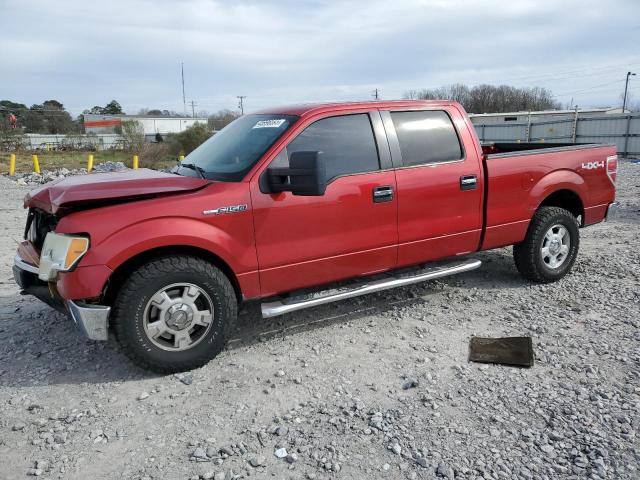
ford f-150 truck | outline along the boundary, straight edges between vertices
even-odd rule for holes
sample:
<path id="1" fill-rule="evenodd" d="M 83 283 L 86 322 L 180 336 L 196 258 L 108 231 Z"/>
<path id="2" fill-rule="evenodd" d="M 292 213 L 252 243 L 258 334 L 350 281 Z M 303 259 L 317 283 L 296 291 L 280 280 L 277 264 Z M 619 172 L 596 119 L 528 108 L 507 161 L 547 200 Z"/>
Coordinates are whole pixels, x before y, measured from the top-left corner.
<path id="1" fill-rule="evenodd" d="M 90 339 L 106 340 L 111 329 L 123 350 L 136 364 L 160 372 L 175 372 L 202 366 L 220 352 L 242 302 L 260 299 L 264 318 L 338 300 L 471 270 L 481 263 L 469 256 L 475 252 L 512 245 L 516 268 L 526 278 L 535 282 L 554 282 L 569 273 L 579 250 L 579 229 L 602 221 L 615 211 L 616 151 L 612 145 L 498 144 L 481 146 L 468 117 L 459 103 L 439 101 L 394 101 L 292 106 L 242 116 L 198 147 L 169 174 L 145 169 L 71 177 L 44 185 L 26 196 L 27 219 L 24 239 L 14 260 L 14 275 L 22 290 L 68 313 Z"/>

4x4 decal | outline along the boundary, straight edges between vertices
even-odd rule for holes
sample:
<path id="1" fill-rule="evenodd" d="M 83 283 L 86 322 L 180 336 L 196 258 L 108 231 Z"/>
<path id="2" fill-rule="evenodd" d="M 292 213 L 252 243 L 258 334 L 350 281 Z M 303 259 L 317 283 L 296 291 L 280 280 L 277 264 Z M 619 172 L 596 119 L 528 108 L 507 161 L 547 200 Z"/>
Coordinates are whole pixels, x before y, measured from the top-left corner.
<path id="1" fill-rule="evenodd" d="M 600 168 L 604 168 L 605 166 L 605 162 L 603 161 L 596 161 L 592 162 L 582 163 L 582 169 L 586 169 L 588 170 Z"/>

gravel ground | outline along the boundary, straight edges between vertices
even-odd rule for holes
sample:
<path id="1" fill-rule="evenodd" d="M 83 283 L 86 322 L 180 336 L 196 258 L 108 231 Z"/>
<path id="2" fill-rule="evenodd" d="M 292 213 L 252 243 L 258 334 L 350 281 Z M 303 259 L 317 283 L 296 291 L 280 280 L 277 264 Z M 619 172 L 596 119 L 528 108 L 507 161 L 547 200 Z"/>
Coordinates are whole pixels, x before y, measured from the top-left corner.
<path id="1" fill-rule="evenodd" d="M 43 169 L 40 174 L 32 172 L 16 172 L 14 177 L 5 177 L 21 186 L 36 186 L 56 180 L 71 176 L 87 174 L 87 169 L 83 168 L 76 169 L 61 168 L 50 170 Z M 96 164 L 91 172 L 97 173 L 112 172 L 127 169 L 124 163 L 107 161 Z"/>
<path id="2" fill-rule="evenodd" d="M 571 275 L 554 285 L 529 285 L 518 276 L 507 248 L 478 255 L 484 267 L 471 273 L 292 314 L 272 321 L 261 320 L 256 305 L 247 306 L 228 349 L 204 368 L 183 375 L 153 376 L 130 365 L 113 342 L 103 343 L 85 341 L 66 318 L 31 297 L 20 297 L 10 277 L 15 241 L 20 238 L 25 216 L 20 204 L 27 188 L 2 180 L 0 285 L 0 478 L 141 479 L 330 478 L 446 478 L 525 479 L 588 478 L 639 479 L 640 441 L 638 437 L 640 397 L 640 254 L 640 165 L 622 163 L 618 181 L 622 215 L 618 222 L 601 224 L 582 231 L 581 253 Z M 467 363 L 468 340 L 473 336 L 532 335 L 537 362 L 531 370 Z"/>

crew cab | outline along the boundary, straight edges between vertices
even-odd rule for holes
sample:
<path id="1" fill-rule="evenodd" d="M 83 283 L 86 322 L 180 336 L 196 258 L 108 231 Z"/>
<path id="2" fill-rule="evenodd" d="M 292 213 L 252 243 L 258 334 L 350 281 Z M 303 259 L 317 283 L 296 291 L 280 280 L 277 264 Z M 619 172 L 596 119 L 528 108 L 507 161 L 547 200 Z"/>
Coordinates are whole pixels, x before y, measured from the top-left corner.
<path id="1" fill-rule="evenodd" d="M 126 354 L 139 365 L 160 372 L 176 372 L 201 366 L 220 352 L 242 301 L 259 300 L 266 318 L 333 301 L 475 269 L 481 265 L 472 253 L 512 245 L 518 271 L 532 282 L 553 282 L 569 273 L 579 250 L 579 229 L 602 221 L 615 213 L 616 150 L 610 145 L 507 144 L 481 145 L 467 115 L 459 103 L 444 101 L 391 101 L 292 106 L 242 116 L 195 149 L 170 174 L 146 169 L 71 177 L 42 186 L 26 195 L 27 221 L 24 238 L 15 257 L 14 275 L 22 290 L 69 314 L 90 339 L 106 340 L 111 329 Z"/>

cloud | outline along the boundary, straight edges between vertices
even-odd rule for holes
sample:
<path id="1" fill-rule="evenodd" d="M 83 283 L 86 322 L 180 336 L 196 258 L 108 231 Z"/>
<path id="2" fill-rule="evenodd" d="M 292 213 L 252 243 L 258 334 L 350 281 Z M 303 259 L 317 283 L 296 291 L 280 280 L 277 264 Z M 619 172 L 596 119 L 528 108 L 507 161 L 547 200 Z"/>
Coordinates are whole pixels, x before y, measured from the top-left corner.
<path id="1" fill-rule="evenodd" d="M 109 2 L 83 2 L 60 0 L 53 2 L 0 0 L 0 14 L 5 21 L 0 56 L 3 74 L 0 80 L 0 96 L 25 103 L 38 103 L 56 97 L 74 112 L 117 98 L 130 113 L 143 107 L 181 110 L 180 61 L 185 63 L 187 99 L 196 101 L 199 109 L 235 108 L 235 95 L 247 95 L 246 104 L 249 110 L 291 102 L 370 98 L 371 90 L 380 88 L 383 98 L 399 98 L 405 90 L 454 83 L 478 84 L 485 83 L 548 87 L 558 94 L 561 101 L 568 102 L 573 94 L 583 106 L 616 104 L 627 69 L 640 69 L 637 39 L 640 28 L 640 3 L 634 0 L 586 1 L 413 0 L 401 2 L 377 1 L 251 1 L 225 2 L 206 0 L 113 0 Z"/>

